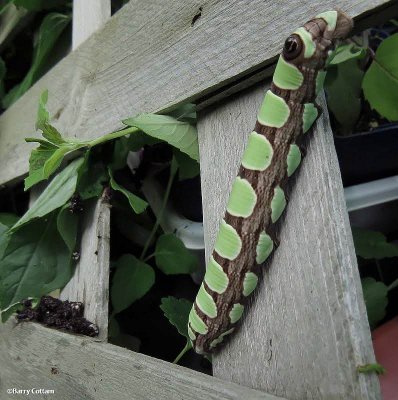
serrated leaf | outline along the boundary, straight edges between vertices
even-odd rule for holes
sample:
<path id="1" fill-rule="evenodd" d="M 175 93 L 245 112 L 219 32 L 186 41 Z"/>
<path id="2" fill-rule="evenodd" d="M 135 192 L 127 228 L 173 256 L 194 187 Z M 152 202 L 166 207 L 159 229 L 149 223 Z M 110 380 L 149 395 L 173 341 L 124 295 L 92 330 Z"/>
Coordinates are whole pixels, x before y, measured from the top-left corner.
<path id="1" fill-rule="evenodd" d="M 395 33 L 383 41 L 378 48 L 376 52 L 375 57 L 371 65 L 365 74 L 362 85 L 365 97 L 368 101 L 371 107 L 377 111 L 381 116 L 391 121 L 398 121 L 398 33 Z"/>
<path id="2" fill-rule="evenodd" d="M 185 299 L 178 299 L 174 297 L 170 296 L 169 297 L 161 299 L 161 303 L 160 307 L 162 310 L 165 316 L 173 326 L 175 326 L 179 333 L 184 336 L 190 341 L 187 330 L 189 314 L 192 308 L 193 303 Z"/>
<path id="3" fill-rule="evenodd" d="M 0 263 L 0 305 L 3 310 L 9 306 L 29 297 L 39 297 L 65 285 L 72 275 L 73 270 L 71 260 L 71 254 L 68 248 L 58 233 L 55 221 L 55 216 L 51 214 L 50 218 L 36 220 L 18 230 L 11 235 Z"/>
<path id="4" fill-rule="evenodd" d="M 48 88 L 41 93 L 41 94 L 39 98 L 39 103 L 37 117 L 36 123 L 35 125 L 36 129 L 39 129 L 41 125 L 46 123 L 49 122 L 50 117 L 49 113 L 47 109 L 48 95 Z"/>
<path id="5" fill-rule="evenodd" d="M 48 99 L 48 90 L 45 90 L 41 95 L 39 100 L 39 104 L 36 125 L 36 129 L 42 130 L 43 137 L 53 144 L 58 145 L 65 143 L 65 141 L 60 134 L 56 128 L 51 125 L 49 121 L 50 117 L 49 113 L 46 106 Z"/>
<path id="6" fill-rule="evenodd" d="M 388 243 L 385 236 L 382 233 L 364 229 L 357 228 L 353 227 L 352 230 L 354 242 L 355 249 L 357 255 L 365 259 L 380 259 L 392 257 L 398 257 L 398 245 L 392 243 Z"/>
<path id="7" fill-rule="evenodd" d="M 353 59 L 331 66 L 328 70 L 325 81 L 325 89 L 327 93 L 327 101 L 329 109 L 333 114 L 340 126 L 342 133 L 346 134 L 351 132 L 357 121 L 360 114 L 361 106 L 361 85 L 364 72 L 360 68 L 357 60 Z"/>
<path id="8" fill-rule="evenodd" d="M 33 219 L 45 216 L 56 209 L 64 205 L 72 196 L 75 192 L 78 178 L 78 172 L 84 160 L 82 157 L 73 161 L 52 180 L 31 207 L 11 229 L 13 232 Z"/>
<path id="9" fill-rule="evenodd" d="M 192 158 L 198 161 L 199 159 L 199 154 L 196 128 L 190 124 L 167 115 L 147 114 L 139 114 L 138 116 L 124 120 L 123 123 L 129 126 L 135 127 L 140 129 L 147 134 L 151 136 L 164 141 L 177 148 L 188 155 Z"/>
<path id="10" fill-rule="evenodd" d="M 68 248 L 71 253 L 75 251 L 76 245 L 78 232 L 79 218 L 76 214 L 71 212 L 68 204 L 63 206 L 59 212 L 57 216 L 57 228 L 60 235 L 64 241 Z"/>
<path id="11" fill-rule="evenodd" d="M 66 15 L 58 13 L 49 13 L 44 18 L 40 26 L 37 40 L 35 48 L 31 67 L 22 82 L 9 91 L 3 98 L 3 107 L 7 108 L 26 92 L 39 78 L 47 60 L 58 38 L 70 21 L 70 17 Z"/>
<path id="12" fill-rule="evenodd" d="M 196 271 L 198 266 L 198 260 L 185 246 L 182 241 L 173 234 L 165 234 L 160 236 L 156 244 L 155 256 L 156 258 L 156 264 L 166 275 L 183 274 L 188 274 Z"/>
<path id="13" fill-rule="evenodd" d="M 152 287 L 155 281 L 155 274 L 153 268 L 144 262 L 129 254 L 127 254 L 120 257 L 116 264 L 116 270 L 112 280 L 111 293 L 111 298 L 114 312 L 118 313 L 130 306 L 134 302 L 144 296 Z"/>
<path id="14" fill-rule="evenodd" d="M 24 189 L 25 191 L 29 189 L 36 184 L 46 179 L 47 179 L 44 174 L 44 166 L 47 160 L 51 158 L 57 149 L 58 148 L 50 144 L 46 144 L 42 143 L 38 148 L 32 150 L 29 160 L 29 175 L 25 178 L 24 183 L 25 184 Z"/>
<path id="15" fill-rule="evenodd" d="M 178 166 L 179 176 L 179 180 L 192 179 L 200 174 L 200 166 L 198 162 L 187 155 L 183 153 L 177 149 L 174 149 L 173 153 L 177 162 Z"/>
<path id="16" fill-rule="evenodd" d="M 15 224 L 18 220 L 20 218 L 16 215 L 11 213 L 0 213 L 0 224 L 10 227 Z M 1 235 L 1 230 L 0 233 Z"/>
<path id="17" fill-rule="evenodd" d="M 386 312 L 386 307 L 388 303 L 387 295 L 388 291 L 387 286 L 383 282 L 379 282 L 372 278 L 365 278 L 361 280 L 364 298 L 368 316 L 369 323 L 371 328 L 375 328 L 378 322 L 382 320 L 385 316 Z"/>
<path id="18" fill-rule="evenodd" d="M 366 54 L 365 48 L 355 45 L 357 44 L 350 43 L 348 44 L 343 44 L 337 47 L 335 51 L 332 55 L 332 57 L 329 62 L 330 65 L 336 65 L 351 59 L 363 59 Z"/>
<path id="19" fill-rule="evenodd" d="M 145 210 L 148 205 L 148 203 L 139 197 L 135 195 L 117 183 L 114 179 L 111 171 L 109 168 L 110 184 L 112 188 L 112 189 L 116 190 L 122 193 L 128 199 L 129 203 L 132 208 L 137 214 L 141 213 Z"/>

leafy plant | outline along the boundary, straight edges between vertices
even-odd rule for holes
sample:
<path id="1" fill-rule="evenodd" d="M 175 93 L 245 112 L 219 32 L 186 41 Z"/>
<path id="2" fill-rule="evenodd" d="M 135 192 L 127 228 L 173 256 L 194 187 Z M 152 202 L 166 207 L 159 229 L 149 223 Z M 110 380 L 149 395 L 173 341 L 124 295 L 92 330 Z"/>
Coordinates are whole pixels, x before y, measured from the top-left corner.
<path id="1" fill-rule="evenodd" d="M 378 48 L 371 64 L 364 77 L 362 85 L 365 97 L 373 108 L 382 116 L 391 121 L 398 121 L 398 33 L 397 33 L 384 40 Z"/>
<path id="2" fill-rule="evenodd" d="M 155 272 L 151 266 L 141 261 L 132 255 L 126 254 L 119 259 L 116 264 L 116 270 L 112 281 L 111 296 L 114 313 L 117 313 L 123 310 L 142 297 L 148 292 L 155 282 Z"/>
<path id="3" fill-rule="evenodd" d="M 197 260 L 173 233 L 159 233 L 160 221 L 169 197 L 172 184 L 179 169 L 189 168 L 188 174 L 180 173 L 180 178 L 194 175 L 198 170 L 194 157 L 198 158 L 196 129 L 193 124 L 194 106 L 186 105 L 167 116 L 148 114 L 127 119 L 131 126 L 88 141 L 81 141 L 63 136 L 51 122 L 51 117 L 47 109 L 48 94 L 46 90 L 40 97 L 36 126 L 41 132 L 41 138 L 27 138 L 27 142 L 38 142 L 38 147 L 31 152 L 29 174 L 25 180 L 25 191 L 43 180 L 49 180 L 48 185 L 29 210 L 21 218 L 0 214 L 0 305 L 3 320 L 7 319 L 23 299 L 39 297 L 65 285 L 73 273 L 73 253 L 79 246 L 79 213 L 71 212 L 71 199 L 77 195 L 84 202 L 91 198 L 101 196 L 105 187 L 110 187 L 125 198 L 133 215 L 146 214 L 146 219 L 150 218 L 147 202 L 117 181 L 117 171 L 125 168 L 128 151 L 165 142 L 173 145 L 175 154 L 169 164 L 169 177 L 161 209 L 143 246 L 139 257 L 132 254 L 123 254 L 114 265 L 111 284 L 112 324 L 116 327 L 115 315 L 121 312 L 150 291 L 155 282 L 157 273 L 172 274 L 189 274 L 196 270 Z M 112 148 L 111 158 L 100 155 Z M 154 253 L 147 257 L 147 252 L 154 245 Z M 68 163 L 65 158 L 66 154 L 72 160 Z M 113 329 L 113 335 L 117 335 L 118 329 Z"/>
<path id="4" fill-rule="evenodd" d="M 178 299 L 171 296 L 167 298 L 162 298 L 160 307 L 171 324 L 175 326 L 179 333 L 187 339 L 186 345 L 181 352 L 174 361 L 174 363 L 178 363 L 178 362 L 185 353 L 192 348 L 191 342 L 189 337 L 187 328 L 188 324 L 189 314 L 192 307 L 193 303 L 185 299 Z"/>
<path id="5" fill-rule="evenodd" d="M 391 257 L 398 257 L 398 246 L 392 243 L 388 243 L 385 236 L 382 233 L 353 227 L 352 230 L 356 254 L 360 257 L 366 259 L 373 259 L 378 260 Z M 398 286 L 398 279 L 388 286 L 382 282 L 370 277 L 362 278 L 362 288 L 369 322 L 371 329 L 375 328 L 380 321 L 386 316 L 386 309 L 388 302 L 388 292 Z"/>
<path id="6" fill-rule="evenodd" d="M 328 96 L 328 107 L 335 117 L 339 124 L 343 133 L 351 132 L 357 122 L 361 109 L 361 83 L 363 78 L 364 72 L 361 67 L 360 62 L 364 57 L 365 54 L 362 48 L 351 44 L 347 44 L 338 48 L 328 67 L 328 71 L 325 81 L 325 86 Z"/>
<path id="7" fill-rule="evenodd" d="M 363 107 L 363 98 L 367 100 L 371 108 L 377 111 L 380 116 L 390 121 L 398 121 L 398 113 L 396 105 L 398 101 L 398 33 L 384 40 L 380 45 L 375 53 L 369 48 L 365 48 L 354 43 L 346 43 L 339 46 L 329 64 L 325 84 L 328 106 L 337 123 L 339 133 L 345 135 L 352 132 L 357 123 Z M 370 67 L 366 68 L 369 58 L 372 60 Z"/>
<path id="8" fill-rule="evenodd" d="M 369 230 L 361 229 L 353 227 L 352 229 L 354 241 L 355 250 L 357 255 L 365 259 L 381 259 L 391 257 L 398 257 L 398 245 L 392 243 L 388 243 L 385 236 L 382 233 Z"/>
<path id="9" fill-rule="evenodd" d="M 373 278 L 363 278 L 362 281 L 362 286 L 369 323 L 369 324 L 372 329 L 376 327 L 379 321 L 380 321 L 385 317 L 386 311 L 386 307 L 388 303 L 387 295 L 388 293 L 388 288 L 383 282 L 377 281 Z"/>
<path id="10" fill-rule="evenodd" d="M 198 260 L 194 255 L 186 249 L 182 241 L 173 234 L 164 234 L 158 238 L 155 251 L 156 263 L 159 268 L 167 275 L 176 274 L 192 273 L 196 271 Z"/>
<path id="11" fill-rule="evenodd" d="M 70 22 L 70 16 L 59 13 L 49 13 L 44 18 L 41 24 L 34 46 L 34 52 L 31 67 L 21 83 L 15 86 L 3 97 L 2 102 L 3 108 L 7 108 L 13 104 L 20 97 L 42 76 L 45 69 L 48 58 L 57 40 L 65 28 Z M 34 4 L 27 1 L 15 1 L 15 3 L 22 3 L 29 8 L 28 4 Z M 36 6 L 39 6 L 38 1 L 36 1 Z"/>

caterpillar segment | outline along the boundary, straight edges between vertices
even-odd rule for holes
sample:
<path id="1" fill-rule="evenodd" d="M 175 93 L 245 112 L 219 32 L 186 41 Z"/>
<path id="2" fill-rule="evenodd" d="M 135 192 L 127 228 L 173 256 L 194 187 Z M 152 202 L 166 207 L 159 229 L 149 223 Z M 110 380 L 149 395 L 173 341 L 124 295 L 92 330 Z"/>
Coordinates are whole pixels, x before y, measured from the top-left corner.
<path id="1" fill-rule="evenodd" d="M 278 245 L 273 228 L 280 218 L 287 205 L 285 190 L 287 180 L 298 168 L 302 160 L 300 144 L 319 114 L 315 99 L 322 88 L 325 77 L 325 66 L 337 40 L 346 37 L 352 29 L 352 20 L 340 11 L 329 11 L 318 15 L 291 34 L 286 40 L 277 64 L 270 89 L 266 92 L 259 110 L 254 130 L 249 136 L 237 177 L 233 183 L 224 218 L 221 222 L 213 253 L 207 266 L 206 273 L 189 316 L 188 331 L 194 350 L 200 354 L 212 352 L 234 331 L 245 310 L 246 300 L 256 289 L 260 269 Z"/>

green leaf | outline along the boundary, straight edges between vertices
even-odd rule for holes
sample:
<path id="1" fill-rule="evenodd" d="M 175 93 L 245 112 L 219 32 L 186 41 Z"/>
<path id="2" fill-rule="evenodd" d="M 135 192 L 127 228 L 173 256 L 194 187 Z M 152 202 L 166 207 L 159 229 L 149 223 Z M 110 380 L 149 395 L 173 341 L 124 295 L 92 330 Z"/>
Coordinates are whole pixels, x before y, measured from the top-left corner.
<path id="1" fill-rule="evenodd" d="M 178 120 L 190 123 L 191 124 L 196 124 L 197 117 L 196 112 L 196 105 L 191 103 L 186 103 L 182 105 L 181 105 L 175 109 L 166 114 Z"/>
<path id="2" fill-rule="evenodd" d="M 40 26 L 31 67 L 22 82 L 16 86 L 9 92 L 5 96 L 3 99 L 3 107 L 7 108 L 12 104 L 28 90 L 40 77 L 43 69 L 59 36 L 69 23 L 71 18 L 69 16 L 58 13 L 49 13 L 44 18 Z"/>
<path id="3" fill-rule="evenodd" d="M 69 203 L 68 205 L 63 206 L 59 212 L 57 216 L 57 227 L 58 231 L 68 248 L 71 253 L 75 251 L 77 239 L 78 231 L 79 219 L 76 214 L 71 212 L 69 208 Z"/>
<path id="4" fill-rule="evenodd" d="M 116 313 L 120 312 L 130 306 L 134 302 L 144 296 L 148 292 L 155 282 L 155 274 L 153 268 L 130 254 L 127 254 L 120 257 L 116 265 L 116 270 L 112 281 L 111 294 L 112 305 Z"/>
<path id="5" fill-rule="evenodd" d="M 187 330 L 189 314 L 192 308 L 193 303 L 183 298 L 180 299 L 170 296 L 169 297 L 161 299 L 161 303 L 160 307 L 162 310 L 165 316 L 173 326 L 175 326 L 180 334 L 186 337 L 189 341 L 188 330 Z"/>
<path id="6" fill-rule="evenodd" d="M 73 195 L 76 189 L 79 168 L 80 168 L 84 160 L 83 158 L 79 158 L 70 163 L 68 166 L 57 175 L 53 179 L 31 207 L 10 230 L 14 231 L 33 219 L 45 216 L 54 210 L 64 205 Z"/>
<path id="7" fill-rule="evenodd" d="M 138 214 L 143 212 L 145 210 L 148 205 L 148 203 L 142 199 L 121 186 L 114 180 L 111 170 L 109 169 L 110 183 L 111 187 L 115 190 L 120 192 L 125 195 L 128 200 L 130 205 L 134 211 Z"/>
<path id="8" fill-rule="evenodd" d="M 8 9 L 10 5 L 14 0 L 4 0 L 0 1 L 0 15 Z"/>
<path id="9" fill-rule="evenodd" d="M 25 183 L 24 190 L 27 190 L 36 184 L 46 179 L 47 179 L 44 174 L 44 166 L 47 161 L 51 158 L 57 149 L 57 147 L 48 142 L 42 141 L 39 147 L 33 150 L 32 150 L 29 161 L 29 175 L 25 178 L 24 183 Z M 32 141 L 29 137 L 27 141 Z"/>
<path id="10" fill-rule="evenodd" d="M 127 137 L 123 137 L 115 141 L 113 155 L 111 165 L 111 169 L 114 171 L 124 168 L 126 166 L 127 158 L 128 154 L 130 150 L 128 146 L 128 139 Z"/>
<path id="11" fill-rule="evenodd" d="M 136 127 L 140 129 L 147 134 L 158 139 L 163 140 L 187 154 L 192 158 L 198 161 L 199 159 L 199 154 L 196 128 L 192 125 L 188 123 L 166 115 L 148 114 L 139 114 L 138 116 L 124 120 L 123 123 L 129 126 Z"/>
<path id="12" fill-rule="evenodd" d="M 139 131 L 132 134 L 128 137 L 127 146 L 128 150 L 131 151 L 137 151 L 139 150 L 146 145 L 150 145 L 148 146 L 154 145 L 158 143 L 161 143 L 162 141 L 156 138 L 152 137 L 141 131 Z"/>
<path id="13" fill-rule="evenodd" d="M 387 294 L 389 289 L 382 282 L 378 282 L 372 278 L 365 278 L 361 280 L 362 284 L 362 288 L 370 326 L 372 329 L 376 327 L 378 322 L 382 320 L 385 316 L 386 312 L 386 307 L 388 303 Z"/>
<path id="14" fill-rule="evenodd" d="M 9 228 L 7 225 L 3 224 L 0 221 L 0 259 L 2 258 L 3 254 L 8 243 L 10 237 L 8 233 Z M 1 281 L 0 284 L 1 286 Z"/>
<path id="15" fill-rule="evenodd" d="M 361 257 L 365 259 L 380 259 L 392 257 L 398 257 L 398 246 L 392 243 L 388 243 L 385 236 L 382 233 L 353 227 L 352 230 L 356 254 Z"/>
<path id="16" fill-rule="evenodd" d="M 179 180 L 191 179 L 195 177 L 200 174 L 200 166 L 198 162 L 187 155 L 176 149 L 175 148 L 173 152 L 177 162 L 179 171 Z"/>
<path id="17" fill-rule="evenodd" d="M 351 133 L 359 117 L 361 108 L 361 85 L 364 72 L 360 69 L 358 61 L 354 58 L 336 65 L 331 66 L 328 70 L 325 81 L 325 88 L 327 92 L 327 101 L 329 109 L 333 114 L 340 126 L 343 134 Z"/>
<path id="18" fill-rule="evenodd" d="M 42 172 L 44 177 L 44 179 L 48 179 L 59 167 L 64 159 L 65 155 L 75 150 L 77 148 L 73 145 L 66 145 L 60 147 L 54 151 L 52 155 L 45 161 Z"/>
<path id="19" fill-rule="evenodd" d="M 5 249 L 7 246 L 8 241 L 10 237 L 8 234 L 8 230 L 9 228 L 8 226 L 3 224 L 0 221 L 0 260 L 3 256 L 3 253 Z M 1 281 L 0 284 L 1 286 Z"/>
<path id="20" fill-rule="evenodd" d="M 14 4 L 18 7 L 22 7 L 30 11 L 40 11 L 44 9 L 54 8 L 61 5 L 67 4 L 69 0 L 13 0 Z"/>
<path id="21" fill-rule="evenodd" d="M 22 227 L 11 235 L 0 263 L 0 305 L 3 310 L 13 304 L 30 297 L 39 297 L 65 285 L 72 275 L 73 270 L 71 260 L 71 253 L 59 234 L 55 221 L 55 216 L 51 214 L 50 218 L 33 221 L 27 226 Z"/>
<path id="22" fill-rule="evenodd" d="M 85 161 L 80 170 L 78 183 L 77 190 L 82 200 L 86 200 L 91 198 L 98 197 L 101 195 L 104 189 L 104 185 L 109 179 L 107 172 L 103 164 L 97 162 L 93 163 L 90 158 L 90 152 L 87 152 L 84 157 Z"/>
<path id="23" fill-rule="evenodd" d="M 109 325 L 108 336 L 110 338 L 114 338 L 119 336 L 121 332 L 119 324 L 115 317 L 111 317 L 109 321 Z"/>
<path id="24" fill-rule="evenodd" d="M 14 314 L 18 311 L 21 311 L 24 307 L 22 303 L 19 302 L 10 306 L 5 310 L 1 310 L 1 322 L 5 322 Z"/>
<path id="25" fill-rule="evenodd" d="M 165 234 L 160 236 L 157 242 L 155 251 L 156 263 L 159 268 L 167 275 L 180 274 L 187 274 L 197 271 L 198 260 L 185 246 L 182 241 L 173 234 Z"/>
<path id="26" fill-rule="evenodd" d="M 350 42 L 349 44 L 343 44 L 337 47 L 330 60 L 328 65 L 334 65 L 339 64 L 351 59 L 361 59 L 365 57 L 366 53 L 366 49 Z"/>
<path id="27" fill-rule="evenodd" d="M 49 113 L 47 109 L 48 95 L 48 88 L 41 93 L 39 100 L 39 104 L 36 123 L 35 125 L 36 129 L 40 129 L 40 126 L 44 124 L 49 122 L 50 117 Z"/>
<path id="28" fill-rule="evenodd" d="M 368 101 L 371 107 L 377 111 L 382 116 L 391 121 L 398 121 L 398 34 L 397 32 L 383 41 L 377 49 L 374 60 L 365 75 L 362 85 L 365 97 Z"/>
<path id="29" fill-rule="evenodd" d="M 11 213 L 0 213 L 0 224 L 10 227 L 15 224 L 18 220 L 20 218 L 16 215 Z M 1 235 L 1 230 L 0 233 Z"/>
<path id="30" fill-rule="evenodd" d="M 65 141 L 62 137 L 58 130 L 49 123 L 50 118 L 49 113 L 46 107 L 48 99 L 48 90 L 45 90 L 41 95 L 39 101 L 38 116 L 37 114 L 36 129 L 42 130 L 43 137 L 53 144 L 58 145 L 65 143 Z"/>

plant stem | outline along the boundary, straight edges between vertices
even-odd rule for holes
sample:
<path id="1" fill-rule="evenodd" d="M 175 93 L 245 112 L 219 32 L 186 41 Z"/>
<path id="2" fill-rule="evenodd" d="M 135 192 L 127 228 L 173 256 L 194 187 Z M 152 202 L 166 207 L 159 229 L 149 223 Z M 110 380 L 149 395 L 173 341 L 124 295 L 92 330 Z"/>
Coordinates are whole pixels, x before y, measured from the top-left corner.
<path id="1" fill-rule="evenodd" d="M 192 348 L 191 343 L 187 340 L 186 344 L 182 350 L 178 355 L 173 362 L 173 364 L 177 364 L 180 360 L 185 354 L 186 353 Z"/>
<path id="2" fill-rule="evenodd" d="M 148 260 L 156 256 L 156 252 L 152 253 L 152 254 L 148 256 L 144 259 L 142 261 L 146 263 Z"/>
<path id="3" fill-rule="evenodd" d="M 391 283 L 387 288 L 388 292 L 389 291 L 396 288 L 397 286 L 398 288 L 398 279 L 397 279 Z"/>
<path id="4" fill-rule="evenodd" d="M 146 257 L 145 258 L 143 261 L 146 262 L 150 259 L 159 255 L 168 255 L 171 253 L 167 251 L 162 251 L 164 252 L 155 252 Z"/>
<path id="5" fill-rule="evenodd" d="M 98 138 L 91 141 L 85 142 L 89 147 L 92 147 L 103 143 L 107 141 L 116 139 L 127 135 L 133 133 L 140 131 L 140 129 L 135 127 L 128 127 L 128 128 L 118 131 L 106 134 Z"/>
<path id="6" fill-rule="evenodd" d="M 175 159 L 173 158 L 172 164 L 170 168 L 170 173 L 165 193 L 161 207 L 157 216 L 156 221 L 152 230 L 146 242 L 140 257 L 140 261 L 144 259 L 147 251 L 156 233 L 163 215 L 164 210 L 167 204 L 168 199 L 170 194 L 171 188 L 177 169 L 175 166 Z"/>

